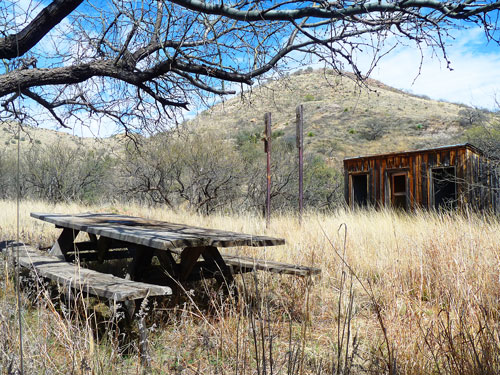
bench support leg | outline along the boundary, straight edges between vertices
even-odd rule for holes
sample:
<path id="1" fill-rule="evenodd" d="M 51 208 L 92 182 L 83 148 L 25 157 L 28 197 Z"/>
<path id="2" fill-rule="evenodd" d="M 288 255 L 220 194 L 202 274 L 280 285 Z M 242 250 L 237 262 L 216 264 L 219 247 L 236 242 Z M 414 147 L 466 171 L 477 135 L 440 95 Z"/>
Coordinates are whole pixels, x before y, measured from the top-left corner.
<path id="1" fill-rule="evenodd" d="M 144 314 L 141 314 L 138 321 L 139 345 L 139 352 L 141 365 L 143 369 L 143 374 L 151 374 L 151 358 L 149 353 L 148 340 L 148 334 Z"/>
<path id="2" fill-rule="evenodd" d="M 212 246 L 207 246 L 202 254 L 202 255 L 205 260 L 218 274 L 215 278 L 221 283 L 226 283 L 228 286 L 234 282 L 234 278 L 231 271 L 230 267 L 228 267 L 217 248 Z"/>
<path id="3" fill-rule="evenodd" d="M 170 277 L 174 279 L 178 279 L 179 277 L 179 269 L 178 265 L 175 260 L 170 251 L 156 251 L 155 254 L 158 259 L 161 266 L 164 270 L 166 272 L 167 272 Z"/>
<path id="4" fill-rule="evenodd" d="M 134 324 L 134 318 L 138 318 L 137 322 L 138 338 L 138 347 L 140 363 L 143 371 L 142 374 L 146 375 L 151 373 L 151 359 L 149 351 L 147 326 L 145 320 L 147 314 L 141 311 L 137 314 L 136 313 L 140 300 L 127 300 L 123 302 L 122 308 L 125 315 L 125 329 L 130 333 Z"/>
<path id="5" fill-rule="evenodd" d="M 97 249 L 98 256 L 97 257 L 98 262 L 101 264 L 103 263 L 106 256 L 110 248 L 111 244 L 111 239 L 106 237 L 100 236 L 98 240 L 96 241 Z"/>
<path id="6" fill-rule="evenodd" d="M 154 254 L 154 250 L 148 247 L 139 245 L 135 245 L 133 246 L 129 246 L 129 250 L 133 255 L 133 259 L 130 264 L 126 278 L 131 280 L 138 281 L 142 280 L 146 270 L 151 264 L 152 258 Z"/>
<path id="7" fill-rule="evenodd" d="M 179 278 L 181 282 L 187 281 L 190 275 L 200 256 L 205 248 L 203 247 L 186 247 L 182 252 L 180 256 L 181 259 L 180 266 L 181 269 Z"/>
<path id="8" fill-rule="evenodd" d="M 63 260 L 66 260 L 66 254 L 68 251 L 73 250 L 74 245 L 74 241 L 80 231 L 69 228 L 64 228 L 61 234 L 49 252 L 49 254 L 57 257 Z"/>

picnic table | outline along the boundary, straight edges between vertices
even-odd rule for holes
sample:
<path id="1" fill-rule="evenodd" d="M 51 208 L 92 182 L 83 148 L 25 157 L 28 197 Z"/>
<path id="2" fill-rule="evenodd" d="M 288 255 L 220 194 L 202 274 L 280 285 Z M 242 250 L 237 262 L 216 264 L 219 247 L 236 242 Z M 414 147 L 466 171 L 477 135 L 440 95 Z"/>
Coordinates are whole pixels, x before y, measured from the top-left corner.
<path id="1" fill-rule="evenodd" d="M 221 254 L 218 248 L 241 246 L 274 246 L 286 244 L 284 239 L 225 231 L 109 213 L 87 213 L 71 215 L 44 213 L 31 213 L 32 217 L 51 223 L 63 230 L 48 254 L 24 252 L 20 265 L 35 267 L 41 275 L 69 285 L 74 288 L 79 287 L 89 293 L 119 301 L 140 299 L 147 296 L 170 295 L 175 286 L 203 278 L 214 278 L 229 286 L 232 282 L 235 274 L 256 270 L 293 274 L 302 276 L 320 273 L 320 269 L 296 265 L 227 254 Z M 122 278 L 83 268 L 76 272 L 71 262 L 79 260 L 103 262 L 108 259 L 130 258 L 126 277 Z M 87 232 L 89 240 L 76 242 L 78 232 Z M 153 262 L 154 256 L 158 260 Z"/>
<path id="2" fill-rule="evenodd" d="M 109 213 L 86 213 L 70 215 L 45 213 L 31 213 L 31 217 L 51 223 L 63 231 L 48 252 L 42 252 L 30 246 L 17 244 L 17 260 L 21 266 L 34 272 L 38 277 L 47 278 L 57 282 L 64 290 L 94 295 L 106 298 L 114 303 L 121 302 L 128 322 L 132 323 L 138 305 L 135 301 L 154 296 L 165 296 L 175 294 L 173 290 L 189 281 L 205 278 L 216 278 L 229 290 L 235 274 L 258 270 L 302 276 L 314 275 L 322 272 L 316 268 L 221 253 L 218 248 L 242 246 L 274 246 L 286 244 L 284 239 L 225 231 Z M 125 278 L 81 266 L 86 262 L 125 259 L 129 262 Z M 141 361 L 146 368 L 150 367 L 144 317 L 139 313 L 139 342 Z M 89 240 L 77 241 L 79 232 L 86 232 Z"/>

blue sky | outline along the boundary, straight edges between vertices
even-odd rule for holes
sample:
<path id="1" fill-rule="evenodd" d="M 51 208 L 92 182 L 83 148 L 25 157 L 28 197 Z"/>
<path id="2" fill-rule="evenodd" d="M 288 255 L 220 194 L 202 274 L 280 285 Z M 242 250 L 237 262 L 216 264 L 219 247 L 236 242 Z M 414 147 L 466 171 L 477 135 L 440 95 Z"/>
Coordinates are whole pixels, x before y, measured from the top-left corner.
<path id="1" fill-rule="evenodd" d="M 370 77 L 379 80 L 388 85 L 417 94 L 426 95 L 433 99 L 461 103 L 480 108 L 496 110 L 495 95 L 500 102 L 500 46 L 492 42 L 488 43 L 481 28 L 471 28 L 464 30 L 454 31 L 451 38 L 446 41 L 448 45 L 447 51 L 452 70 L 448 70 L 446 62 L 442 57 L 430 48 L 424 49 L 422 64 L 420 51 L 412 45 L 399 45 L 386 56 L 381 59 L 373 71 Z M 89 123 L 85 126 L 73 125 L 72 133 L 76 135 L 91 136 L 107 136 L 121 130 L 110 122 L 102 123 Z M 367 67 L 371 61 L 371 56 L 366 54 L 355 56 L 359 65 Z M 23 7 L 39 10 L 36 1 L 28 0 L 22 0 Z M 42 45 L 46 48 L 51 48 L 50 40 L 43 38 Z M 192 104 L 187 115 L 192 116 L 197 112 Z M 50 125 L 53 121 L 47 118 L 47 127 L 55 127 Z M 385 44 L 390 45 L 391 39 Z M 239 89 L 238 84 L 235 88 Z"/>
<path id="2" fill-rule="evenodd" d="M 446 62 L 442 57 L 430 48 L 422 50 L 423 58 L 421 67 L 421 52 L 412 45 L 397 47 L 387 55 L 381 59 L 373 71 L 370 77 L 381 81 L 386 84 L 415 94 L 426 95 L 433 99 L 465 104 L 470 106 L 492 110 L 498 110 L 495 103 L 495 95 L 500 103 L 500 46 L 492 42 L 488 42 L 483 32 L 479 27 L 454 32 L 453 37 L 447 40 L 447 50 L 448 58 L 451 62 L 450 66 L 452 70 L 448 69 Z M 92 134 L 106 136 L 117 130 L 114 126 L 101 124 L 100 131 L 96 125 L 91 132 L 86 128 L 75 129 L 75 134 L 88 136 Z M 371 56 L 367 55 L 356 56 L 361 66 L 367 66 L 371 61 Z M 192 105 L 187 117 L 191 117 L 196 113 L 196 109 Z"/>
<path id="3" fill-rule="evenodd" d="M 500 102 L 500 46 L 492 42 L 488 43 L 482 30 L 477 28 L 462 30 L 454 33 L 454 39 L 448 39 L 448 46 L 447 51 L 452 70 L 449 70 L 443 58 L 435 55 L 430 48 L 423 51 L 424 57 L 421 70 L 419 75 L 420 53 L 414 46 L 400 47 L 381 60 L 370 76 L 388 85 L 417 94 L 426 95 L 434 99 L 466 104 L 471 106 L 493 110 L 498 109 L 495 105 L 495 94 Z"/>

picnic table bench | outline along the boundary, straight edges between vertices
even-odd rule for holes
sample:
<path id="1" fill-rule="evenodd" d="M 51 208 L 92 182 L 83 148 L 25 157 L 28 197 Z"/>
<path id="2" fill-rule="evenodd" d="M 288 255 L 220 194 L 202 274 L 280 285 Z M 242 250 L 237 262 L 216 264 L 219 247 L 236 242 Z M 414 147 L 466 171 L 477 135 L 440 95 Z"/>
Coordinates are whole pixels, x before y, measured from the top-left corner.
<path id="1" fill-rule="evenodd" d="M 189 281 L 204 278 L 214 278 L 222 282 L 228 290 L 235 274 L 257 270 L 305 276 L 321 273 L 318 268 L 309 267 L 220 253 L 218 248 L 240 246 L 274 246 L 286 244 L 283 239 L 218 230 L 115 214 L 90 213 L 71 215 L 39 213 L 31 213 L 31 217 L 51 223 L 63 231 L 48 252 L 43 252 L 23 244 L 17 244 L 17 258 L 21 267 L 31 270 L 40 277 L 53 280 L 66 289 L 106 298 L 115 302 L 122 302 L 128 322 L 132 322 L 136 308 L 136 301 L 147 297 L 172 295 L 177 286 Z M 87 261 L 96 261 L 102 263 L 106 260 L 124 259 L 128 259 L 128 267 L 125 278 L 80 266 Z M 141 362 L 146 368 L 150 367 L 147 342 L 147 331 L 141 314 L 138 325 Z M 77 242 L 77 235 L 81 232 L 87 233 L 89 240 Z"/>
<path id="2" fill-rule="evenodd" d="M 234 274 L 258 270 L 304 276 L 320 273 L 320 269 L 221 253 L 217 248 L 239 246 L 274 246 L 286 244 L 283 239 L 217 230 L 117 214 L 90 213 L 71 215 L 39 213 L 31 213 L 32 217 L 54 224 L 58 228 L 62 228 L 62 232 L 48 253 L 42 253 L 30 248 L 21 251 L 20 263 L 23 267 L 36 269 L 41 275 L 73 288 L 77 288 L 88 293 L 118 301 L 134 300 L 150 296 L 171 295 L 175 287 L 189 281 L 205 278 L 215 278 L 229 285 L 233 280 Z M 77 266 L 71 262 L 77 260 L 103 262 L 107 259 L 131 258 L 126 276 L 123 278 Z M 90 240 L 77 242 L 78 232 L 86 232 Z M 157 262 L 153 262 L 153 257 L 157 258 Z"/>

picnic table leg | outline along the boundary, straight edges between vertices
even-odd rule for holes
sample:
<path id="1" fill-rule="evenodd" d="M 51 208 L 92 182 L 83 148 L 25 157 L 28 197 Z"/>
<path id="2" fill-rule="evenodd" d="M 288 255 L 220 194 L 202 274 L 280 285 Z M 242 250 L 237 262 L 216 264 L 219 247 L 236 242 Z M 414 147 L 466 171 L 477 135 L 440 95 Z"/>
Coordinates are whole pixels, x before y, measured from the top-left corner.
<path id="1" fill-rule="evenodd" d="M 159 261 L 160 265 L 165 273 L 173 280 L 179 280 L 179 275 L 180 269 L 179 265 L 175 260 L 170 251 L 159 250 L 155 252 L 155 254 Z"/>
<path id="2" fill-rule="evenodd" d="M 237 290 L 234 283 L 234 277 L 231 269 L 225 262 L 217 248 L 212 246 L 208 246 L 205 250 L 202 255 L 206 262 L 209 264 L 210 268 L 220 271 L 216 274 L 215 278 L 222 287 L 224 292 L 227 293 L 227 296 L 233 296 L 237 301 L 238 297 Z"/>
<path id="3" fill-rule="evenodd" d="M 126 278 L 136 281 L 142 281 L 144 273 L 147 267 L 151 265 L 152 258 L 154 254 L 154 249 L 145 246 L 139 245 L 130 245 L 128 247 L 129 251 L 133 256 L 132 262 L 129 266 L 128 272 Z"/>
<path id="4" fill-rule="evenodd" d="M 61 234 L 49 252 L 50 255 L 56 256 L 66 261 L 66 253 L 74 248 L 74 241 L 80 231 L 69 228 L 64 228 Z"/>
<path id="5" fill-rule="evenodd" d="M 111 239 L 107 237 L 101 236 L 97 240 L 96 238 L 97 255 L 98 253 L 97 260 L 101 265 L 104 261 L 105 257 L 109 250 L 111 245 Z"/>
<path id="6" fill-rule="evenodd" d="M 230 295 L 232 291 L 231 286 L 234 280 L 231 270 L 227 265 L 216 247 L 210 246 L 204 246 L 200 247 L 186 247 L 181 254 L 181 272 L 179 281 L 183 282 L 188 280 L 200 256 L 202 256 L 206 263 L 208 270 L 215 273 L 215 278 L 224 288 Z"/>
<path id="7" fill-rule="evenodd" d="M 128 271 L 126 278 L 136 281 L 141 281 L 145 272 L 150 265 L 154 254 L 154 249 L 145 246 L 137 245 L 129 245 L 129 251 L 134 255 Z M 144 374 L 149 374 L 151 371 L 151 364 L 147 338 L 147 329 L 143 312 L 140 312 L 138 318 L 137 326 L 139 333 L 139 340 L 138 344 L 140 353 L 140 359 Z M 127 317 L 130 321 L 131 326 L 138 306 L 142 306 L 142 300 L 131 301 L 125 301 L 124 303 L 127 313 Z"/>
<path id="8" fill-rule="evenodd" d="M 187 281 L 192 272 L 192 271 L 198 260 L 200 256 L 204 251 L 206 247 L 185 247 L 180 256 L 181 259 L 180 264 L 181 271 L 180 269 L 179 281 L 183 282 Z"/>
<path id="9" fill-rule="evenodd" d="M 205 260 L 213 269 L 218 271 L 222 273 L 215 277 L 219 281 L 228 285 L 234 283 L 234 278 L 232 273 L 230 267 L 228 267 L 217 248 L 212 246 L 207 246 L 202 254 L 202 255 Z"/>

